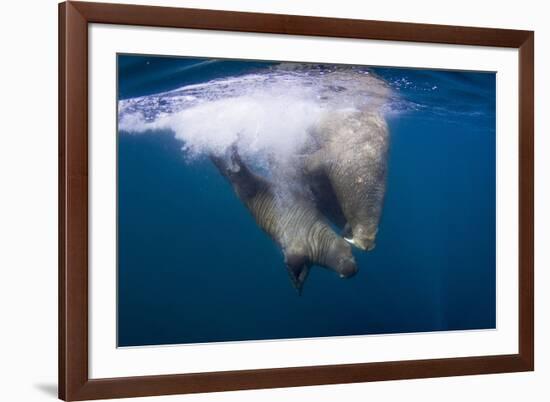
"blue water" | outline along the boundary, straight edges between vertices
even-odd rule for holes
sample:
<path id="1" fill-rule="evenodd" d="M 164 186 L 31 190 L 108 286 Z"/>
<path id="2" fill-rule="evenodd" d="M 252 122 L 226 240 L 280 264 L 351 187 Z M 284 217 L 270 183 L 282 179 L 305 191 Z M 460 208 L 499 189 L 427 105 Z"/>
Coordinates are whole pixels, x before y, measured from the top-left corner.
<path id="1" fill-rule="evenodd" d="M 301 296 L 292 288 L 279 248 L 262 232 L 224 178 L 205 157 L 188 161 L 180 143 L 171 133 L 118 134 L 118 344 L 125 346 L 374 334 L 495 328 L 496 317 L 495 130 L 495 73 L 439 71 L 389 68 L 368 68 L 386 81 L 399 97 L 404 112 L 388 115 L 391 138 L 387 192 L 375 250 L 368 252 L 354 251 L 360 273 L 344 281 L 328 270 L 313 268 Z M 118 56 L 118 99 L 154 94 L 215 79 L 268 69 L 273 63 L 203 60 L 186 58 Z"/>

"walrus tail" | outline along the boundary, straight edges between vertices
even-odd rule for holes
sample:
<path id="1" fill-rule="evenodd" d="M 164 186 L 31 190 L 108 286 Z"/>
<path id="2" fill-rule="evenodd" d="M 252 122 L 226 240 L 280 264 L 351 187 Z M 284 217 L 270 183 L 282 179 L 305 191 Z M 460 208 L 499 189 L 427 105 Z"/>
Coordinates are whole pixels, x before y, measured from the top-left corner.
<path id="1" fill-rule="evenodd" d="M 238 153 L 237 149 L 235 145 L 233 145 L 221 156 L 216 155 L 212 154 L 209 155 L 210 159 L 213 163 L 218 169 L 223 176 L 229 179 L 240 171 L 240 170 L 244 165 Z"/>

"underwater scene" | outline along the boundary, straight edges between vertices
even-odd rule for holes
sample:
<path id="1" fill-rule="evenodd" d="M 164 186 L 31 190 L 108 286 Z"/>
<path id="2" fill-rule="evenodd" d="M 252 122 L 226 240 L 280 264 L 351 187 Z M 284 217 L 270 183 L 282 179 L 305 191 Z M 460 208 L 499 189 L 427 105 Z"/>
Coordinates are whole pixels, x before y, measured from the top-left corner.
<path id="1" fill-rule="evenodd" d="M 483 72 L 325 64 L 119 54 L 117 58 L 118 97 L 117 168 L 117 337 L 118 347 L 462 330 L 494 329 L 496 325 L 496 73 Z"/>

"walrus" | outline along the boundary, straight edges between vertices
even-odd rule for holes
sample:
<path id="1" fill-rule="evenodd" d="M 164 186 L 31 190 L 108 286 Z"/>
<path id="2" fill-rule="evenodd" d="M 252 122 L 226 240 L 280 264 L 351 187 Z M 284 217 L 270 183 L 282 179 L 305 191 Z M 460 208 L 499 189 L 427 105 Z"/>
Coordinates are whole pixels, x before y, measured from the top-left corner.
<path id="1" fill-rule="evenodd" d="M 327 268 L 335 272 L 342 278 L 349 278 L 357 272 L 357 267 L 350 245 L 334 231 L 317 209 L 314 202 L 307 195 L 292 189 L 287 199 L 281 200 L 275 192 L 274 184 L 267 179 L 254 173 L 245 165 L 233 146 L 228 155 L 222 157 L 211 155 L 211 159 L 222 175 L 226 177 L 238 197 L 245 205 L 261 229 L 265 232 L 281 247 L 288 272 L 295 288 L 300 294 L 311 267 L 315 265 Z"/>
<path id="2" fill-rule="evenodd" d="M 343 227 L 343 235 L 345 240 L 362 250 L 372 250 L 375 246 L 375 241 L 382 210 L 386 187 L 388 140 L 388 128 L 385 120 L 379 112 L 358 111 L 333 112 L 320 122 L 312 134 L 317 142 L 317 149 L 305 159 L 304 170 L 322 210 L 338 226 Z"/>

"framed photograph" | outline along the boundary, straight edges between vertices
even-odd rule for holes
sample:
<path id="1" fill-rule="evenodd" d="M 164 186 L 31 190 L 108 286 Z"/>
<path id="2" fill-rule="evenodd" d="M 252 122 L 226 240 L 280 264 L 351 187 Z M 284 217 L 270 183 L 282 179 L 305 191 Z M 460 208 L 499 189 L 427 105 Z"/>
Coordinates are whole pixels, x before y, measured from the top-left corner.
<path id="1" fill-rule="evenodd" d="M 534 370 L 533 260 L 534 32 L 525 31 L 127 5 L 66 2 L 59 5 L 59 395 L 65 401 L 526 371 Z"/>

